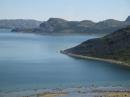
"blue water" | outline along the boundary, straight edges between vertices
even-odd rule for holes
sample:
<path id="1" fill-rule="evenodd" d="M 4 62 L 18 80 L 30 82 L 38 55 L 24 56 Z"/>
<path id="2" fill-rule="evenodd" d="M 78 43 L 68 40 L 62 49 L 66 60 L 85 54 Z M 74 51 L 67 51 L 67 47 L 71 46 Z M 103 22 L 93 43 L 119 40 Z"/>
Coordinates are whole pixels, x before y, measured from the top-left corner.
<path id="1" fill-rule="evenodd" d="M 83 85 L 93 85 L 91 84 L 100 85 L 125 85 L 129 86 L 130 80 L 130 70 L 122 66 L 117 65 L 104 62 L 89 60 L 76 59 L 62 54 L 58 51 L 63 50 L 72 47 L 88 39 L 90 39 L 95 37 L 97 36 L 86 36 L 88 35 L 82 36 L 81 35 L 75 36 L 42 36 L 33 34 L 13 33 L 12 33 L 8 30 L 0 30 L 0 90 L 4 90 L 9 89 L 11 90 L 16 89 L 47 88 L 62 87 L 67 87 Z"/>

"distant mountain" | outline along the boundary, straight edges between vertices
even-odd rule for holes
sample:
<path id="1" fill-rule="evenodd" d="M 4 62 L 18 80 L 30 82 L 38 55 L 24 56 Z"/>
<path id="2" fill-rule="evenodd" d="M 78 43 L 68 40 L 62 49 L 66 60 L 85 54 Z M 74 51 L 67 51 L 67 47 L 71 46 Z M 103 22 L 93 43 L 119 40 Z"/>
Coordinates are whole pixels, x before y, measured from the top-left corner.
<path id="1" fill-rule="evenodd" d="M 80 21 L 69 21 L 57 18 L 50 18 L 49 20 L 41 24 L 39 28 L 35 29 L 34 32 L 42 33 L 55 34 L 55 33 L 62 34 L 60 33 L 67 34 L 76 34 L 74 33 L 79 34 L 103 34 L 110 33 L 117 30 L 118 29 L 125 27 L 130 24 L 129 22 L 129 24 L 122 21 L 119 21 L 111 19 L 103 21 L 96 23 L 88 20 Z"/>
<path id="2" fill-rule="evenodd" d="M 128 19 L 127 17 L 126 22 L 130 22 L 130 16 L 128 16 Z"/>
<path id="3" fill-rule="evenodd" d="M 88 20 L 84 20 L 80 22 L 79 23 L 77 26 L 82 27 L 87 27 L 85 28 L 89 27 L 93 27 L 96 23 L 92 21 Z"/>
<path id="4" fill-rule="evenodd" d="M 124 28 L 116 31 L 115 32 L 100 38 L 92 39 L 86 41 L 75 47 L 68 49 L 62 52 L 65 53 L 69 55 L 78 55 L 92 57 L 97 58 L 110 59 L 120 61 L 126 63 L 128 65 L 130 65 L 130 26 L 126 27 L 128 28 Z"/>
<path id="5" fill-rule="evenodd" d="M 41 23 L 41 21 L 34 20 L 28 19 L 30 20 L 22 19 L 8 19 L 10 20 L 4 19 L 6 20 L 0 20 L 0 28 L 12 28 L 10 29 L 19 28 L 25 28 L 23 29 L 28 28 L 37 28 Z"/>
<path id="6" fill-rule="evenodd" d="M 14 29 L 11 31 L 20 32 L 18 31 L 28 32 L 28 31 L 33 33 L 48 34 L 108 34 L 121 28 L 123 28 L 129 25 L 130 25 L 130 21 L 129 23 L 128 20 L 124 21 L 120 21 L 112 19 L 105 20 L 97 23 L 94 22 L 89 20 L 79 21 L 68 21 L 63 19 L 57 18 L 50 18 L 49 20 L 44 22 L 40 24 L 40 26 L 34 29 Z"/>
<path id="7" fill-rule="evenodd" d="M 52 34 L 58 33 L 59 34 L 76 34 L 74 33 L 80 34 L 84 33 L 86 29 L 87 28 L 92 26 L 96 24 L 95 23 L 90 21 L 80 21 L 82 22 L 74 21 L 68 21 L 63 19 L 57 18 L 50 18 L 48 21 L 41 23 L 39 27 L 36 29 L 35 28 L 33 32 L 43 33 Z"/>
<path id="8" fill-rule="evenodd" d="M 108 20 L 101 21 L 95 24 L 91 29 L 92 32 L 95 33 L 93 32 L 97 33 L 101 33 L 108 34 L 113 32 L 117 30 L 125 27 L 129 25 L 130 23 L 125 23 L 125 21 L 120 21 L 112 19 L 108 19 Z"/>

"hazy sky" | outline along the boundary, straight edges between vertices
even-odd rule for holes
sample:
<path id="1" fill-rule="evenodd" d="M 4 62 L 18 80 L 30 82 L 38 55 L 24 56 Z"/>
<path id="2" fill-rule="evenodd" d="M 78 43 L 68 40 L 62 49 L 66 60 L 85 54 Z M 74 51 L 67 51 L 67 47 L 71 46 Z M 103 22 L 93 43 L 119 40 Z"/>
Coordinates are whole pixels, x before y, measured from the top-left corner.
<path id="1" fill-rule="evenodd" d="M 25 19 L 29 19 L 46 20 L 51 17 L 55 17 L 62 18 L 69 20 L 85 20 L 83 19 L 97 21 L 113 18 L 111 19 L 124 20 L 125 20 L 128 15 L 130 15 L 130 0 L 0 0 L 0 19 L 18 19 L 20 18 Z"/>

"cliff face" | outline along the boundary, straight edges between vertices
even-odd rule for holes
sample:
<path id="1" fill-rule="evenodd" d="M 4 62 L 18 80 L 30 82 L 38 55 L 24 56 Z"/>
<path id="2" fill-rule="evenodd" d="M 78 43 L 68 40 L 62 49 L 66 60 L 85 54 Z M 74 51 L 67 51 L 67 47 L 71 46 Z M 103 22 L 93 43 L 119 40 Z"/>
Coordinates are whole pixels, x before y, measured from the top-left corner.
<path id="1" fill-rule="evenodd" d="M 124 28 L 119 30 L 114 32 L 114 33 L 108 35 L 101 38 L 92 39 L 84 42 L 77 46 L 66 50 L 63 52 L 74 54 L 86 56 L 96 57 L 103 58 L 118 60 L 130 63 L 130 26 L 126 28 Z"/>

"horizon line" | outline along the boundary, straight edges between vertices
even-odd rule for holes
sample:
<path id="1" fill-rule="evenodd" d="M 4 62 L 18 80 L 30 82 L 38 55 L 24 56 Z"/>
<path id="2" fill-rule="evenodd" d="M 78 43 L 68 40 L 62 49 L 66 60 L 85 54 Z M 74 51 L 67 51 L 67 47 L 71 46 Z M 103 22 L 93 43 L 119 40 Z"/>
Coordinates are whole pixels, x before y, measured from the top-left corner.
<path id="1" fill-rule="evenodd" d="M 107 20 L 112 20 L 110 19 L 120 21 L 125 21 L 130 15 L 129 15 L 124 19 L 120 19 L 120 20 L 113 18 L 108 18 L 96 21 L 90 19 L 86 19 L 74 20 L 64 18 L 60 17 L 50 17 L 44 20 L 43 19 L 29 18 L 0 18 L 0 20 L 32 20 L 41 21 L 42 22 L 47 21 L 51 18 L 55 18 L 62 19 L 69 21 L 85 21 L 86 20 L 94 22 L 99 22 Z"/>

